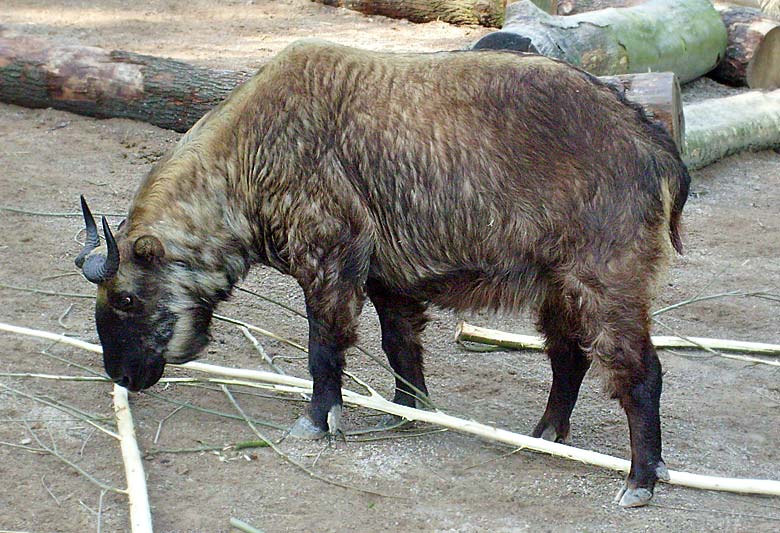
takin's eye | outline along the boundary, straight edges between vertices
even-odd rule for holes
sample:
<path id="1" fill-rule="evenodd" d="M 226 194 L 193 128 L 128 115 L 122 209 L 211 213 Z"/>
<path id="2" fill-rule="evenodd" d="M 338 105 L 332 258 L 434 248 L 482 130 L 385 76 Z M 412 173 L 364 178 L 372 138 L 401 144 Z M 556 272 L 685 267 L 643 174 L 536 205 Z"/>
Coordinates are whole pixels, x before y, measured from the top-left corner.
<path id="1" fill-rule="evenodd" d="M 135 310 L 137 306 L 137 302 L 136 298 L 132 294 L 122 292 L 114 295 L 109 299 L 111 306 L 118 310 L 125 312 L 131 312 Z"/>

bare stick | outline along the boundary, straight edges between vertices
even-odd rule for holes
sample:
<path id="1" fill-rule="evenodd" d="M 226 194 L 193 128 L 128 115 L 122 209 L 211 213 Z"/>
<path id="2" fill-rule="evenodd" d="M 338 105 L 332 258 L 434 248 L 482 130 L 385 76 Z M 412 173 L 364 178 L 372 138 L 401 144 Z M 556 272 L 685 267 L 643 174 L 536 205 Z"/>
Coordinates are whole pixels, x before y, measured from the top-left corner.
<path id="1" fill-rule="evenodd" d="M 159 439 L 163 424 L 170 418 L 176 414 L 180 410 L 188 406 L 188 404 L 184 404 L 175 408 L 174 410 L 159 421 L 157 430 L 154 438 L 152 443 L 157 444 Z"/>
<path id="2" fill-rule="evenodd" d="M 630 462 L 603 454 L 514 433 L 469 420 L 460 419 L 439 411 L 426 411 L 399 405 L 384 399 L 365 383 L 370 395 L 361 395 L 348 390 L 342 390 L 344 402 L 418 421 L 429 423 L 511 445 L 625 473 L 630 470 Z M 671 470 L 669 483 L 696 488 L 732 492 L 780 496 L 780 481 L 771 480 L 728 478 L 701 475 Z M 291 376 L 284 376 L 269 372 L 227 368 L 196 362 L 190 362 L 180 367 L 202 372 L 241 379 L 248 379 L 269 384 L 269 388 L 290 393 L 311 393 L 313 385 L 311 381 Z M 100 346 L 46 332 L 11 326 L 15 332 L 43 338 L 61 338 L 66 342 L 99 353 Z M 0 328 L 9 332 L 7 325 L 0 323 Z"/>
<path id="3" fill-rule="evenodd" d="M 242 531 L 246 533 L 263 533 L 262 531 L 236 518 L 231 517 L 229 522 L 231 526 Z"/>
<path id="4" fill-rule="evenodd" d="M 118 385 L 114 385 L 113 394 L 115 411 L 127 483 L 127 491 L 130 509 L 130 520 L 133 533 L 153 532 L 145 477 L 140 453 L 135 436 L 132 416 L 128 402 L 127 389 Z"/>
<path id="5" fill-rule="evenodd" d="M 780 355 L 780 345 L 752 342 L 726 340 L 695 337 L 683 337 L 677 335 L 673 336 L 652 336 L 653 345 L 659 348 L 708 348 L 712 350 L 723 350 L 749 352 L 767 355 Z M 516 334 L 471 325 L 465 322 L 460 322 L 456 328 L 455 340 L 477 342 L 517 349 L 530 349 L 541 350 L 545 346 L 541 337 Z M 776 361 L 768 361 L 761 359 L 755 359 L 750 362 L 758 362 L 772 365 L 776 365 Z"/>
<path id="6" fill-rule="evenodd" d="M 252 344 L 256 350 L 267 364 L 270 366 L 273 371 L 279 374 L 285 375 L 286 373 L 273 362 L 272 358 L 268 356 L 268 355 L 263 347 L 256 338 L 252 335 L 247 327 L 242 325 L 243 326 L 238 326 L 244 335 Z"/>

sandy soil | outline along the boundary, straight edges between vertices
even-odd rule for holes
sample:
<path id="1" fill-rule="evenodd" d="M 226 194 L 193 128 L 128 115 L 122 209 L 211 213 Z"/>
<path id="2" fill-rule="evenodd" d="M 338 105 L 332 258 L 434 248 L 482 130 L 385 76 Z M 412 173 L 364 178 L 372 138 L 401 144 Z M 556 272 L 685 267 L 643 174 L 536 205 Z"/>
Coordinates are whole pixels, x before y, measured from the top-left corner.
<path id="1" fill-rule="evenodd" d="M 223 446 L 254 438 L 243 422 L 187 408 L 179 410 L 176 402 L 233 414 L 220 391 L 171 384 L 132 397 L 157 531 L 229 531 L 229 517 L 238 517 L 266 531 L 376 531 L 667 530 L 776 531 L 780 523 L 780 499 L 735 495 L 660 485 L 652 507 L 626 512 L 610 502 L 621 483 L 621 475 L 541 455 L 512 450 L 452 432 L 376 435 L 393 438 L 365 442 L 356 437 L 333 445 L 285 440 L 281 449 L 325 477 L 394 497 L 383 497 L 329 486 L 292 467 L 267 448 L 237 451 L 181 452 L 199 446 Z M 215 67 L 251 69 L 297 37 L 314 36 L 374 49 L 431 50 L 461 48 L 486 32 L 480 28 L 457 28 L 438 23 L 416 25 L 324 7 L 304 0 L 223 2 L 160 0 L 126 5 L 114 0 L 41 2 L 5 0 L 0 21 L 9 30 L 87 44 L 170 57 Z M 87 195 L 96 210 L 123 214 L 139 180 L 178 137 L 175 133 L 125 120 L 96 120 L 60 112 L 0 105 L 0 204 L 40 212 L 75 212 L 79 193 Z M 661 352 L 666 377 L 662 406 L 665 457 L 670 468 L 721 475 L 780 479 L 780 374 L 776 368 L 690 354 Z M 780 276 L 780 154 L 765 152 L 734 157 L 695 173 L 692 194 L 686 210 L 686 255 L 675 261 L 657 307 L 695 296 L 735 290 L 778 292 Z M 450 412 L 521 432 L 529 431 L 544 408 L 550 375 L 545 357 L 535 352 L 467 353 L 450 340 L 457 316 L 437 311 L 426 333 L 429 388 L 437 405 Z M 99 488 L 54 457 L 0 444 L 0 530 L 50 531 L 127 530 L 127 499 Z M 0 442 L 37 448 L 35 437 L 114 488 L 125 485 L 117 443 L 77 418 L 25 397 L 22 393 L 69 404 L 113 424 L 108 384 L 65 383 L 1 376 L 0 385 Z M 76 274 L 73 265 L 81 223 L 78 218 L 0 212 L 0 283 L 91 296 L 95 288 Z M 663 323 L 686 334 L 780 343 L 778 302 L 749 297 L 708 300 L 662 315 Z M 96 340 L 90 299 L 28 293 L 2 288 L 0 321 Z M 628 458 L 627 426 L 620 408 L 602 394 L 598 378 L 590 376 L 573 417 L 572 444 Z M 4 334 L 0 336 L 0 372 L 40 372 L 69 375 L 103 371 L 100 359 L 71 348 Z M 295 340 L 305 341 L 306 325 L 297 315 L 240 292 L 219 311 L 252 322 Z M 231 366 L 265 368 L 254 349 L 235 327 L 217 322 L 205 360 Z M 241 394 L 237 398 L 252 417 L 286 427 L 305 409 L 301 402 Z M 243 285 L 302 310 L 301 293 L 293 281 L 267 269 L 255 269 Z M 364 355 L 350 355 L 349 368 L 387 394 L 392 379 Z M 261 338 L 265 348 L 289 374 L 307 376 L 299 353 L 277 342 Z M 380 356 L 377 317 L 369 307 L 364 311 L 360 345 Z M 473 323 L 531 333 L 528 318 L 469 317 Z M 345 421 L 348 430 L 369 427 L 375 420 L 370 413 L 350 408 Z M 266 428 L 275 439 L 283 432 Z"/>

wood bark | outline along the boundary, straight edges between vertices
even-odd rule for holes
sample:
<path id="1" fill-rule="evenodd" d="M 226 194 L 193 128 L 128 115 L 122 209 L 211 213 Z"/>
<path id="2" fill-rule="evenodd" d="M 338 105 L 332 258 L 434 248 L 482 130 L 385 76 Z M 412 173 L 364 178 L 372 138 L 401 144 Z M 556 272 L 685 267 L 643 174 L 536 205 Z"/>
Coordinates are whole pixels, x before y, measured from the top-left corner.
<path id="1" fill-rule="evenodd" d="M 731 97 L 711 99 L 686 106 L 684 111 L 686 128 L 685 142 L 686 148 L 683 158 L 690 169 L 701 168 L 730 155 L 749 150 L 755 151 L 780 147 L 780 89 L 768 92 L 753 91 Z"/>
<path id="2" fill-rule="evenodd" d="M 670 133 L 678 149 L 682 152 L 684 146 L 685 126 L 681 96 L 680 84 L 675 74 L 668 72 L 658 73 L 628 74 L 616 76 L 604 76 L 599 78 L 617 88 L 628 100 L 640 104 L 650 118 L 656 121 Z"/>
<path id="3" fill-rule="evenodd" d="M 558 13 L 560 1 L 558 0 L 531 0 L 538 8 L 545 12 L 550 14 L 554 14 Z M 507 4 L 511 4 L 520 0 L 507 0 Z"/>
<path id="4" fill-rule="evenodd" d="M 595 11 L 610 8 L 618 8 L 631 7 L 643 3 L 648 0 L 559 0 L 557 14 L 560 15 L 572 15 L 591 11 Z"/>
<path id="5" fill-rule="evenodd" d="M 49 107 L 100 118 L 115 117 L 134 119 L 182 132 L 187 130 L 202 116 L 226 97 L 232 89 L 247 79 L 250 75 L 240 72 L 206 69 L 171 60 L 119 51 L 107 51 L 99 48 L 66 46 L 37 39 L 19 38 L 0 38 L 0 101 L 30 107 Z M 682 123 L 675 118 L 679 112 L 679 87 L 672 74 L 639 74 L 604 80 L 619 88 L 628 99 L 644 107 L 648 114 L 661 122 L 679 142 L 682 132 Z"/>
<path id="6" fill-rule="evenodd" d="M 95 47 L 69 46 L 34 38 L 22 37 L 0 37 L 0 101 L 28 107 L 49 107 L 100 118 L 113 117 L 131 118 L 181 132 L 187 131 L 199 118 L 225 98 L 233 88 L 250 77 L 247 73 L 202 68 L 177 61 L 121 51 L 109 51 Z"/>
<path id="7" fill-rule="evenodd" d="M 438 20 L 453 24 L 471 24 L 492 27 L 501 27 L 504 19 L 506 0 L 313 0 L 326 5 L 336 7 L 341 7 L 360 12 L 367 15 L 379 15 L 394 18 L 400 18 L 419 23 L 428 22 Z"/>
<path id="8" fill-rule="evenodd" d="M 708 75 L 719 82 L 737 86 L 747 86 L 753 89 L 774 89 L 780 87 L 780 22 L 763 14 L 760 10 L 751 8 L 717 5 L 728 33 L 728 42 L 724 60 Z"/>
<path id="9" fill-rule="evenodd" d="M 609 75 L 642 72 L 674 72 L 682 83 L 692 80 L 712 70 L 724 56 L 726 45 L 726 31 L 720 16 L 708 0 L 650 0 L 636 7 L 595 11 L 567 17 L 547 15 L 527 0 L 508 5 L 505 24 L 502 30 L 487 35 L 475 43 L 474 48 L 510 49 L 538 53 L 566 61 L 596 75 Z"/>
<path id="10" fill-rule="evenodd" d="M 754 8 L 759 9 L 764 13 L 769 16 L 780 19 L 780 0 L 726 0 L 721 3 Z"/>

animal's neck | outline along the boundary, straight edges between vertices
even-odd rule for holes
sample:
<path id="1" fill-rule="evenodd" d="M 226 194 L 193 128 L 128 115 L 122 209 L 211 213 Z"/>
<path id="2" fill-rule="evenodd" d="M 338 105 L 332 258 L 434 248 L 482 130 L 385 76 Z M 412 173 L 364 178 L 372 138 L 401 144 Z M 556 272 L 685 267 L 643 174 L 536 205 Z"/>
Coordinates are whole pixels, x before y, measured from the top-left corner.
<path id="1" fill-rule="evenodd" d="M 137 237 L 147 232 L 162 240 L 168 260 L 186 263 L 209 294 L 226 294 L 247 272 L 251 264 L 258 260 L 255 250 L 255 231 L 246 212 L 246 202 L 236 192 L 232 179 L 236 179 L 232 171 L 218 161 L 206 161 L 186 151 L 179 150 L 151 173 L 139 191 L 130 214 L 130 232 Z"/>

